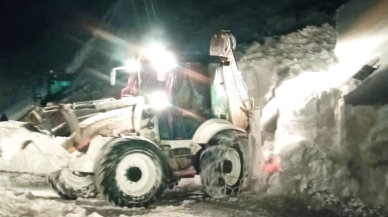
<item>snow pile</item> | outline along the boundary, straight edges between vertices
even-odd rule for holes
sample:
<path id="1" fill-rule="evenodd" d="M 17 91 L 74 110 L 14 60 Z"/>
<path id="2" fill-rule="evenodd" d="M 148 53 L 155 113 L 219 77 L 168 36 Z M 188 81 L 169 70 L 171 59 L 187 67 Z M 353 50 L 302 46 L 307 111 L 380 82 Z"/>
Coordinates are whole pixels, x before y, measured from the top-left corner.
<path id="1" fill-rule="evenodd" d="M 388 162 L 386 157 L 388 153 L 388 125 L 386 121 L 388 117 L 388 107 L 379 108 L 370 106 L 352 107 L 344 104 L 342 98 L 343 92 L 337 89 L 331 89 L 327 91 L 313 93 L 305 98 L 297 97 L 289 99 L 293 89 L 287 89 L 283 92 L 278 90 L 277 101 L 280 114 L 277 123 L 277 127 L 271 152 L 280 155 L 282 171 L 269 179 L 269 192 L 311 194 L 315 192 L 330 192 L 343 197 L 359 197 L 368 202 L 377 205 L 387 204 L 388 200 L 388 174 L 386 170 Z M 297 84 L 289 87 L 298 88 Z"/>
<path id="2" fill-rule="evenodd" d="M 256 42 L 248 46 L 244 45 L 238 47 L 236 56 L 241 58 L 238 63 L 244 79 L 247 84 L 249 93 L 261 107 L 270 99 L 274 96 L 273 93 L 274 88 L 280 84 L 284 80 L 296 77 L 302 72 L 310 71 L 312 72 L 327 71 L 336 61 L 334 53 L 334 49 L 336 41 L 336 32 L 334 28 L 325 23 L 322 27 L 309 26 L 299 31 L 284 36 L 267 38 L 263 44 Z"/>
<path id="3" fill-rule="evenodd" d="M 33 132 L 22 126 L 21 122 L 8 121 L 10 122 L 0 122 L 0 149 L 2 153 L 0 159 L 0 171 L 21 172 L 40 174 L 47 174 L 65 167 L 69 161 L 71 156 L 61 145 L 68 141 L 66 138 L 57 137 L 55 138 L 39 132 Z"/>
<path id="4" fill-rule="evenodd" d="M 341 164 L 346 164 L 344 157 L 339 156 L 341 141 L 342 143 L 343 123 L 341 118 L 343 115 L 343 104 L 340 100 L 341 96 L 341 92 L 335 88 L 324 92 L 312 93 L 304 98 L 296 98 L 290 101 L 289 89 L 287 88 L 283 91 L 277 92 L 277 101 L 280 114 L 277 123 L 277 128 L 274 137 L 273 147 L 267 147 L 275 154 L 280 156 L 282 172 L 269 178 L 269 191 L 280 193 L 309 193 L 309 191 L 318 191 L 331 190 L 348 194 L 353 190 L 351 184 L 343 185 L 342 181 L 345 181 L 345 177 L 349 175 L 347 167 L 341 167 Z M 299 87 L 289 84 L 289 87 L 297 88 Z"/>
<path id="5" fill-rule="evenodd" d="M 367 202 L 376 205 L 382 205 L 388 203 L 388 174 L 386 170 L 388 166 L 388 109 L 369 106 L 352 107 L 344 104 L 342 97 L 357 86 L 358 82 L 351 80 L 346 83 L 340 83 L 346 80 L 340 67 L 336 63 L 336 58 L 333 52 L 335 45 L 336 37 L 335 30 L 327 24 L 320 27 L 308 27 L 300 31 L 284 36 L 272 38 L 268 38 L 264 44 L 255 43 L 248 47 L 239 47 L 244 50 L 240 55 L 239 65 L 250 93 L 263 109 L 264 130 L 268 130 L 263 135 L 265 152 L 279 157 L 281 171 L 267 177 L 267 192 L 276 193 L 311 195 L 317 192 L 330 192 L 341 197 L 358 197 Z M 270 128 L 266 127 L 267 122 L 273 122 L 274 127 Z M 276 114 L 269 118 L 271 112 Z"/>

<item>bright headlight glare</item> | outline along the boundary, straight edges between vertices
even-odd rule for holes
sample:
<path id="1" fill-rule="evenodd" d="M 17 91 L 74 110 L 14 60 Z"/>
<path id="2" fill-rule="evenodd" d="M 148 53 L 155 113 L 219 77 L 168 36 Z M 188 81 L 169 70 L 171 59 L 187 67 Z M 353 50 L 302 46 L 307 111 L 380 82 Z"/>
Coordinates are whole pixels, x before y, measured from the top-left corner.
<path id="1" fill-rule="evenodd" d="M 173 55 L 169 52 L 167 52 L 163 46 L 159 44 L 155 44 L 147 48 L 145 51 L 145 54 L 150 60 L 153 66 L 157 71 L 161 72 L 165 72 L 175 67 L 176 65 L 176 61 Z"/>
<path id="2" fill-rule="evenodd" d="M 132 60 L 127 60 L 125 63 L 126 70 L 129 72 L 136 72 L 140 70 L 141 66 L 139 61 L 138 60 L 130 59 Z"/>
<path id="3" fill-rule="evenodd" d="M 156 92 L 149 95 L 149 102 L 152 107 L 158 109 L 162 109 L 168 106 L 169 104 L 168 98 L 166 94 L 163 92 Z"/>
<path id="4" fill-rule="evenodd" d="M 147 47 L 144 51 L 145 56 L 152 60 L 157 58 L 165 53 L 165 48 L 160 44 L 156 43 Z"/>
<path id="5" fill-rule="evenodd" d="M 165 72 L 172 69 L 176 66 L 176 62 L 175 59 L 171 53 L 164 53 L 164 55 L 152 60 L 152 63 L 156 70 L 163 72 Z"/>

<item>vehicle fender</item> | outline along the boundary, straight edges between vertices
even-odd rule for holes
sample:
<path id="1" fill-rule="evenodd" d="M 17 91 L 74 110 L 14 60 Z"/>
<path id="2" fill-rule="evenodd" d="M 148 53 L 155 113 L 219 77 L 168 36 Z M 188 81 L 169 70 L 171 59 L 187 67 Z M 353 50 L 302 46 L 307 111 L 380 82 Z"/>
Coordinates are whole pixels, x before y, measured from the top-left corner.
<path id="1" fill-rule="evenodd" d="M 245 130 L 239 127 L 235 126 L 230 122 L 226 120 L 220 119 L 210 119 L 202 124 L 196 131 L 193 137 L 193 144 L 197 144 L 197 145 L 201 144 L 205 144 L 209 142 L 212 137 L 219 132 L 225 130 L 234 130 L 242 132 L 247 132 Z"/>
<path id="2" fill-rule="evenodd" d="M 153 145 L 159 149 L 161 148 L 153 141 L 145 137 L 137 136 L 130 136 L 124 135 L 117 140 L 117 141 L 122 140 L 120 141 L 125 140 L 129 140 L 127 141 L 136 140 L 141 140 L 146 141 Z"/>
<path id="3" fill-rule="evenodd" d="M 104 137 L 99 135 L 95 137 L 91 140 L 91 141 L 87 151 L 86 154 L 82 155 L 74 156 L 73 159 L 69 162 L 68 166 L 71 171 L 75 172 L 90 173 L 94 173 L 94 167 L 96 160 L 98 157 L 103 147 L 117 139 L 118 138 L 112 137 Z"/>
<path id="4" fill-rule="evenodd" d="M 69 169 L 74 172 L 90 173 L 94 173 L 95 164 L 100 154 L 102 149 L 107 145 L 113 143 L 125 141 L 141 140 L 146 141 L 151 144 L 152 144 L 159 149 L 161 148 L 157 145 L 157 144 L 150 140 L 146 138 L 137 136 L 129 136 L 113 137 L 109 137 L 97 136 L 95 137 L 94 137 L 90 144 L 86 153 L 86 154 L 80 157 L 75 156 L 70 162 L 69 165 Z"/>

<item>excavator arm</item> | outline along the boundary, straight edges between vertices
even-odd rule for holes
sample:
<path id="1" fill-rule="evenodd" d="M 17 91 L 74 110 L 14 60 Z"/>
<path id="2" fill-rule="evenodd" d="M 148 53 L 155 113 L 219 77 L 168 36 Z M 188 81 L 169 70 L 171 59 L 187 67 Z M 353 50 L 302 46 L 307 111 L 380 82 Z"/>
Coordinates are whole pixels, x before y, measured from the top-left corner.
<path id="1" fill-rule="evenodd" d="M 249 117 L 248 116 L 248 111 L 253 108 L 253 101 L 249 98 L 247 88 L 244 82 L 240 71 L 239 71 L 237 63 L 235 59 L 233 51 L 236 46 L 236 40 L 230 31 L 223 30 L 218 33 L 214 35 L 211 40 L 210 47 L 210 56 L 216 56 L 221 57 L 223 64 L 222 82 L 225 90 L 228 101 L 230 113 L 230 119 L 233 124 L 241 128 L 246 129 Z"/>

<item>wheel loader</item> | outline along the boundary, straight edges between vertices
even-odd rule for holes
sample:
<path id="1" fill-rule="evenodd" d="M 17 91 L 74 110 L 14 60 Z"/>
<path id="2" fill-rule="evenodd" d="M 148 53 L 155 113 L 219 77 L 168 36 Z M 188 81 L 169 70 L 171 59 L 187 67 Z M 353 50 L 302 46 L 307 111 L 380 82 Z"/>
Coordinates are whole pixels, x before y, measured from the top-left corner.
<path id="1" fill-rule="evenodd" d="M 174 57 L 172 53 L 159 49 L 144 52 L 126 66 L 114 68 L 111 73 L 111 85 L 115 84 L 116 72 L 125 71 L 128 75 L 128 84 L 122 91 L 120 100 L 110 101 L 116 103 L 117 107 L 110 106 L 111 110 L 99 113 L 80 120 L 77 114 L 86 107 L 75 108 L 62 105 L 60 109 L 70 129 L 73 143 L 80 154 L 69 162 L 68 167 L 48 177 L 49 184 L 62 198 L 73 199 L 80 197 L 92 197 L 99 194 L 114 205 L 132 207 L 147 206 L 160 196 L 165 189 L 173 187 L 180 179 L 193 177 L 199 174 L 206 193 L 214 197 L 238 193 L 245 181 L 257 177 L 261 160 L 260 108 L 255 108 L 252 99 L 248 97 L 247 90 L 233 55 L 236 40 L 229 31 L 222 31 L 212 37 L 209 56 L 193 55 L 178 55 Z"/>
<path id="2" fill-rule="evenodd" d="M 67 136 L 66 144 L 61 145 L 68 150 L 75 148 L 74 154 L 67 167 L 48 176 L 48 181 L 51 186 L 62 198 L 71 199 L 93 197 L 99 194 L 108 201 L 117 206 L 136 207 L 147 206 L 156 200 L 166 189 L 174 187 L 181 179 L 193 177 L 199 175 L 205 191 L 208 195 L 215 197 L 237 194 L 247 181 L 258 177 L 260 172 L 259 168 L 262 163 L 261 150 L 260 109 L 255 107 L 253 99 L 249 98 L 246 87 L 233 55 L 236 40 L 229 31 L 222 31 L 212 37 L 210 47 L 210 55 L 176 55 L 156 45 L 157 49 L 146 49 L 125 66 L 114 68 L 111 73 L 111 84 L 115 86 L 116 74 L 122 71 L 128 75 L 128 81 L 121 93 L 121 99 L 108 99 L 60 105 L 46 108 L 34 113 L 35 125 L 42 123 L 42 116 L 48 116 L 55 112 L 60 113 L 63 118 L 52 124 L 51 136 Z"/>

